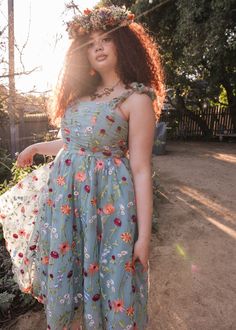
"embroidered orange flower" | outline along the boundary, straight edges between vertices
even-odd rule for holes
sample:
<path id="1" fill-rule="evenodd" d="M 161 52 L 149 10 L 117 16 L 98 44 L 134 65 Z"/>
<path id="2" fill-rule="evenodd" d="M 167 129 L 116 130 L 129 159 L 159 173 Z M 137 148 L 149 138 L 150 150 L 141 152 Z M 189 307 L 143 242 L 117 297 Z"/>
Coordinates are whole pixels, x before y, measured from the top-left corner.
<path id="1" fill-rule="evenodd" d="M 134 273 L 135 271 L 134 263 L 131 261 L 127 261 L 125 264 L 125 269 L 127 272 Z"/>
<path id="2" fill-rule="evenodd" d="M 121 162 L 121 159 L 120 158 L 114 157 L 114 163 L 116 166 L 120 166 Z"/>
<path id="3" fill-rule="evenodd" d="M 91 10 L 87 8 L 84 10 L 84 14 L 87 15 L 89 15 L 91 12 Z"/>
<path id="4" fill-rule="evenodd" d="M 133 20 L 135 16 L 133 13 L 129 13 L 128 15 L 128 19 L 131 20 Z"/>
<path id="5" fill-rule="evenodd" d="M 24 289 L 22 291 L 25 293 L 31 293 L 32 291 L 32 286 L 31 285 L 26 288 L 22 288 Z"/>
<path id="6" fill-rule="evenodd" d="M 94 125 L 95 125 L 97 121 L 97 117 L 96 116 L 92 116 L 91 120 L 91 124 Z"/>
<path id="7" fill-rule="evenodd" d="M 49 258 L 50 257 L 46 256 L 44 257 L 43 257 L 41 261 L 43 262 L 41 263 L 45 265 L 49 264 Z"/>
<path id="8" fill-rule="evenodd" d="M 96 152 L 99 151 L 99 147 L 95 146 L 91 148 L 92 152 Z"/>
<path id="9" fill-rule="evenodd" d="M 114 312 L 118 313 L 116 312 L 123 312 L 125 310 L 124 305 L 124 301 L 122 299 L 119 299 L 112 301 L 112 307 L 114 311 Z"/>
<path id="10" fill-rule="evenodd" d="M 65 178 L 62 176 L 58 176 L 57 180 L 57 184 L 60 186 L 63 186 L 65 183 Z"/>
<path id="11" fill-rule="evenodd" d="M 114 213 L 115 209 L 115 207 L 110 203 L 106 204 L 103 208 L 103 210 L 104 214 L 109 215 L 113 213 Z"/>
<path id="12" fill-rule="evenodd" d="M 71 211 L 71 207 L 67 204 L 63 205 L 61 207 L 61 212 L 66 215 L 69 215 Z"/>
<path id="13" fill-rule="evenodd" d="M 26 256 L 23 260 L 24 260 L 24 264 L 27 265 L 29 265 L 29 260 Z"/>
<path id="14" fill-rule="evenodd" d="M 47 201 L 47 205 L 51 207 L 52 207 L 54 203 L 52 199 L 48 199 Z"/>
<path id="15" fill-rule="evenodd" d="M 124 242 L 128 243 L 131 242 L 132 237 L 130 233 L 129 232 L 125 232 L 121 234 L 121 238 Z"/>
<path id="16" fill-rule="evenodd" d="M 91 205 L 96 206 L 97 202 L 97 199 L 96 198 L 92 198 L 91 201 Z"/>
<path id="17" fill-rule="evenodd" d="M 70 249 L 70 247 L 68 241 L 65 242 L 61 244 L 60 245 L 60 250 L 61 254 L 65 255 Z"/>
<path id="18" fill-rule="evenodd" d="M 128 306 L 130 307 L 126 308 L 126 312 L 128 316 L 133 316 L 134 314 L 134 307 L 132 306 Z"/>
<path id="19" fill-rule="evenodd" d="M 99 269 L 99 265 L 96 263 L 91 263 L 88 268 L 88 272 L 91 276 L 92 275 L 98 271 Z"/>
<path id="20" fill-rule="evenodd" d="M 97 160 L 96 163 L 95 169 L 98 171 L 103 169 L 104 167 L 104 161 L 100 160 Z"/>
<path id="21" fill-rule="evenodd" d="M 80 171 L 75 174 L 75 179 L 80 182 L 84 182 L 86 180 L 86 176 L 85 172 Z"/>

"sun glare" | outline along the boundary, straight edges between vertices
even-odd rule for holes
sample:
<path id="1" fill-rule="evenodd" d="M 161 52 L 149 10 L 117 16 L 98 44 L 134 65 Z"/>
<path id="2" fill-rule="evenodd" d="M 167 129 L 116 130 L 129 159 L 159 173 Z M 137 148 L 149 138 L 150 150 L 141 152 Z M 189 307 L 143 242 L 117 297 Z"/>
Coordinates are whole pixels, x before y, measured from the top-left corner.
<path id="1" fill-rule="evenodd" d="M 69 43 L 63 20 L 65 20 L 65 5 L 66 1 L 58 0 L 50 0 L 34 1 L 27 0 L 23 1 L 15 1 L 14 8 L 15 18 L 15 41 L 20 50 L 26 42 L 25 48 L 23 50 L 22 61 L 26 71 L 36 70 L 28 75 L 22 75 L 16 78 L 16 87 L 19 91 L 26 92 L 32 91 L 41 92 L 51 90 L 55 84 L 60 70 L 62 66 L 65 53 Z M 98 1 L 96 0 L 84 1 L 76 1 L 82 10 L 86 8 L 92 8 Z M 20 60 L 19 51 L 15 49 L 15 72 L 22 71 L 22 66 Z"/>

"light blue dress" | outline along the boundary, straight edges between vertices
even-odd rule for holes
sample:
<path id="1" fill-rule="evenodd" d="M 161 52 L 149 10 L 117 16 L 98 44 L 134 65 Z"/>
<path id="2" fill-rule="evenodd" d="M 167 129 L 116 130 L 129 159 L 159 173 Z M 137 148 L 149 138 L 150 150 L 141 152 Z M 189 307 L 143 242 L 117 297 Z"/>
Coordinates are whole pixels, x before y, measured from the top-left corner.
<path id="1" fill-rule="evenodd" d="M 15 279 L 19 284 L 21 290 L 31 294 L 44 304 L 48 329 L 57 330 L 70 329 L 71 320 L 79 319 L 84 329 L 109 330 L 129 329 L 144 330 L 148 321 L 147 306 L 149 283 L 149 272 L 144 272 L 142 264 L 138 261 L 133 266 L 132 257 L 134 244 L 138 237 L 138 228 L 133 180 L 128 157 L 128 123 L 117 110 L 117 106 L 134 92 L 148 94 L 154 101 L 155 95 L 154 90 L 135 81 L 126 92 L 109 102 L 79 101 L 68 107 L 61 122 L 61 133 L 64 144 L 54 161 L 29 174 L 19 183 L 0 198 L 0 217 L 8 249 L 11 255 Z"/>

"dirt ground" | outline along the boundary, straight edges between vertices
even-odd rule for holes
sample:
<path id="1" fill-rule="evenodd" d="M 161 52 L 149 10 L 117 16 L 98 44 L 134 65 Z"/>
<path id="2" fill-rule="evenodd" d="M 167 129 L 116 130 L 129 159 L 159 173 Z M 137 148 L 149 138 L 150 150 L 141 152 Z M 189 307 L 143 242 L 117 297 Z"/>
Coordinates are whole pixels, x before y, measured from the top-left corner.
<path id="1" fill-rule="evenodd" d="M 236 182 L 236 144 L 224 142 L 220 143 L 176 142 L 168 142 L 166 155 L 154 156 L 154 164 L 160 176 L 161 198 L 159 205 L 159 229 L 158 234 L 152 234 L 150 264 L 149 324 L 148 330 L 236 330 Z M 15 330 L 45 330 L 45 319 L 42 312 L 29 313 L 21 317 L 11 328 Z"/>

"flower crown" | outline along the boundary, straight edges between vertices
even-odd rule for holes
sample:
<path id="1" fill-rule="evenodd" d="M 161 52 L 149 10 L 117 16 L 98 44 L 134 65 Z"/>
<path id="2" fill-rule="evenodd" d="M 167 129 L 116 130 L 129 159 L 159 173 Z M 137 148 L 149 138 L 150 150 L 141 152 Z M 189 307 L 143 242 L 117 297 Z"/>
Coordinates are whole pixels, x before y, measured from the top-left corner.
<path id="1" fill-rule="evenodd" d="M 110 28 L 115 28 L 115 27 L 128 25 L 133 22 L 135 15 L 127 10 L 125 6 L 120 7 L 113 5 L 109 7 L 102 7 L 91 10 L 86 8 L 83 13 L 83 15 L 80 11 L 80 15 L 74 17 L 72 21 L 67 22 L 67 29 L 70 39 L 74 39 L 79 36 L 89 33 L 95 30 L 103 30 L 105 31 Z"/>

